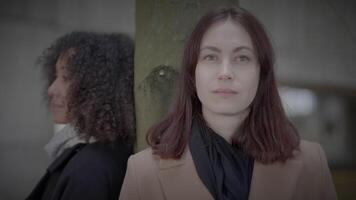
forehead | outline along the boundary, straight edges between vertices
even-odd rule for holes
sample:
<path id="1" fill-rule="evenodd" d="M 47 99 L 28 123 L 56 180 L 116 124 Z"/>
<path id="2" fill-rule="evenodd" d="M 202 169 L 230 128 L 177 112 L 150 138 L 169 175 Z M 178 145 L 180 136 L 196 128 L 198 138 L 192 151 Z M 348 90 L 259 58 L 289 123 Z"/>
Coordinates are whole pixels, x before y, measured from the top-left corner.
<path id="1" fill-rule="evenodd" d="M 250 36 L 243 26 L 238 23 L 231 20 L 227 20 L 225 21 L 221 21 L 213 24 L 205 33 L 202 39 L 201 46 L 201 48 L 205 46 L 216 46 L 218 47 L 224 45 L 222 46 L 230 47 L 234 48 L 238 46 L 245 46 L 249 47 L 253 49 L 252 41 Z"/>
<path id="2" fill-rule="evenodd" d="M 74 52 L 72 50 L 68 50 L 63 52 L 58 56 L 58 58 L 56 62 L 56 71 L 58 72 L 67 71 L 67 65 L 69 61 L 70 57 L 74 55 Z"/>
<path id="3" fill-rule="evenodd" d="M 67 74 L 68 72 L 67 66 L 68 58 L 69 57 L 63 56 L 59 56 L 55 65 L 55 74 L 59 75 L 62 74 Z"/>

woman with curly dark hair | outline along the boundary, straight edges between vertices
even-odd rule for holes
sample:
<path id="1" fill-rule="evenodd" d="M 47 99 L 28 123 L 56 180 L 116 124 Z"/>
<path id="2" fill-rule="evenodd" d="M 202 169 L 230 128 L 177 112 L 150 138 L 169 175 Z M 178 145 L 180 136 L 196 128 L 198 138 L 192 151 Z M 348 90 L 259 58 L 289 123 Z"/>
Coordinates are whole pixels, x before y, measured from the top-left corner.
<path id="1" fill-rule="evenodd" d="M 66 199 L 117 199 L 125 175 L 127 159 L 131 155 L 135 129 L 133 89 L 133 41 L 127 36 L 120 34 L 100 34 L 85 32 L 72 32 L 58 39 L 52 46 L 45 50 L 40 60 L 47 82 L 46 86 L 47 90 L 46 95 L 54 123 L 67 124 L 62 130 L 55 134 L 45 148 L 53 160 L 45 175 L 27 199 L 48 199 L 53 200 Z"/>

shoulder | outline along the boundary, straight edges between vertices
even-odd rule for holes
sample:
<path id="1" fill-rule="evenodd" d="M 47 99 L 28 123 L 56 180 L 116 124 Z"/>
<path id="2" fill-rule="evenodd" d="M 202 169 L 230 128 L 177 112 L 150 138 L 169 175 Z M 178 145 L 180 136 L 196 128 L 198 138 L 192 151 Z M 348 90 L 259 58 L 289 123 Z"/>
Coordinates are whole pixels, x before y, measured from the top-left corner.
<path id="1" fill-rule="evenodd" d="M 153 152 L 151 148 L 147 148 L 131 156 L 130 157 L 128 163 L 129 167 L 134 168 L 135 168 L 135 171 L 140 171 L 143 173 L 147 173 L 148 171 L 150 172 L 157 171 L 159 166 L 160 158 L 159 156 L 153 154 Z"/>
<path id="2" fill-rule="evenodd" d="M 114 199 L 118 197 L 118 192 L 122 184 L 125 175 L 127 160 L 131 152 L 131 148 L 126 145 L 121 145 L 113 143 L 98 143 L 100 142 L 86 145 L 79 150 L 70 160 L 66 165 L 63 170 L 56 185 L 56 189 L 52 195 L 61 197 L 61 199 Z"/>
<path id="3" fill-rule="evenodd" d="M 300 146 L 299 144 L 300 149 L 304 152 L 309 151 L 313 151 L 320 148 L 320 144 L 318 143 L 305 140 L 301 140 L 300 142 Z"/>
<path id="4" fill-rule="evenodd" d="M 152 149 L 148 148 L 137 153 L 131 156 L 128 161 L 126 174 L 120 196 L 120 199 L 165 199 L 161 184 L 162 172 L 167 176 L 167 169 L 182 164 L 181 159 L 177 160 L 171 159 L 163 159 L 159 156 L 154 154 Z"/>
<path id="5" fill-rule="evenodd" d="M 92 162 L 107 161 L 111 161 L 116 160 L 121 158 L 127 160 L 127 158 L 131 155 L 132 151 L 132 146 L 126 144 L 114 143 L 108 143 L 96 142 L 87 145 L 81 150 L 75 158 L 82 161 Z"/>
<path id="6" fill-rule="evenodd" d="M 68 173 L 72 175 L 78 176 L 82 174 L 86 174 L 90 175 L 92 173 L 118 173 L 115 171 L 126 170 L 126 165 L 128 157 L 131 155 L 132 149 L 129 145 L 118 144 L 114 143 L 105 143 L 95 142 L 97 143 L 92 143 L 85 146 L 70 160 L 64 170 L 64 173 Z"/>
<path id="7" fill-rule="evenodd" d="M 159 160 L 158 156 L 153 155 L 153 152 L 151 148 L 146 148 L 148 149 L 145 149 L 136 153 L 133 155 L 131 157 L 132 160 L 143 161 L 153 162 L 157 161 L 158 158 Z"/>
<path id="8" fill-rule="evenodd" d="M 297 161 L 301 163 L 303 167 L 304 171 L 308 171 L 311 172 L 318 171 L 324 164 L 327 168 L 328 166 L 325 154 L 323 149 L 322 148 L 319 143 L 303 140 L 300 141 L 299 150 L 295 151 L 294 158 L 293 158 L 288 161 Z"/>
<path id="9" fill-rule="evenodd" d="M 160 158 L 152 153 L 151 147 L 133 155 L 128 159 L 127 169 L 123 186 L 121 190 L 121 194 L 120 199 L 141 199 L 143 196 L 148 199 L 157 199 L 157 194 L 160 194 L 160 182 L 158 177 L 159 171 L 159 166 Z"/>
<path id="10" fill-rule="evenodd" d="M 130 177 L 130 178 L 140 186 L 141 184 L 145 191 L 149 188 L 154 189 L 155 185 L 159 185 L 159 174 L 160 172 L 162 159 L 157 155 L 154 155 L 152 150 L 151 148 L 147 148 L 147 149 L 141 151 L 131 156 L 130 157 L 128 161 L 127 166 L 126 176 Z"/>
<path id="11" fill-rule="evenodd" d="M 179 159 L 167 158 L 162 158 L 158 155 L 154 154 L 151 148 L 147 148 L 147 149 L 141 151 L 133 155 L 129 158 L 129 163 L 128 165 L 136 166 L 138 170 L 142 171 L 143 169 L 144 173 L 148 170 L 155 171 L 162 169 L 166 169 L 179 166 L 184 164 L 188 162 L 193 162 L 191 156 L 189 149 L 190 148 L 186 148 L 184 153 L 183 154 Z"/>
<path id="12" fill-rule="evenodd" d="M 300 144 L 300 150 L 295 159 L 301 163 L 301 180 L 304 180 L 305 184 L 308 182 L 310 183 L 311 182 L 324 179 L 324 176 L 328 176 L 328 174 L 330 174 L 329 168 L 325 154 L 320 144 L 313 142 L 306 141 L 302 140 Z M 316 185 L 320 185 L 320 183 L 315 183 Z"/>
<path id="13" fill-rule="evenodd" d="M 297 187 L 301 191 L 305 191 L 300 193 L 296 195 L 303 196 L 307 191 L 315 196 L 313 199 L 336 199 L 336 193 L 326 156 L 324 151 L 320 144 L 313 142 L 306 141 L 302 140 L 300 143 L 300 148 L 299 152 L 296 156 L 295 160 L 300 160 L 302 165 L 301 170 L 299 176 Z M 296 198 L 299 199 L 306 199 L 304 198 Z M 322 192 L 316 192 L 320 190 Z"/>
<path id="14" fill-rule="evenodd" d="M 305 140 L 301 140 L 300 143 L 299 147 L 299 151 L 296 153 L 296 157 L 298 157 L 304 161 L 310 164 L 313 164 L 320 163 L 321 159 L 326 156 L 322 148 L 319 143 L 307 141 Z"/>

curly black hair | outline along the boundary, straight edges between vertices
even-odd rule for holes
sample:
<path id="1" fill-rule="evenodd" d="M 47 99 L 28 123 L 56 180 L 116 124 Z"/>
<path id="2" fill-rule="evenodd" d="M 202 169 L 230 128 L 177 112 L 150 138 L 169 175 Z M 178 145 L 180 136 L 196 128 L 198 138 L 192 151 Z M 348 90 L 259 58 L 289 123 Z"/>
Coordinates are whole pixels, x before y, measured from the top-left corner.
<path id="1" fill-rule="evenodd" d="M 71 123 L 75 128 L 80 136 L 88 140 L 92 137 L 99 141 L 133 141 L 135 129 L 134 99 L 133 90 L 133 59 L 134 47 L 132 39 L 126 35 L 117 33 L 109 34 L 86 32 L 72 32 L 57 39 L 52 46 L 45 50 L 39 60 L 47 83 L 46 90 L 56 78 L 56 70 L 55 65 L 60 56 L 73 50 L 74 53 L 69 56 L 66 64 L 66 69 L 70 83 L 68 94 L 68 115 Z"/>

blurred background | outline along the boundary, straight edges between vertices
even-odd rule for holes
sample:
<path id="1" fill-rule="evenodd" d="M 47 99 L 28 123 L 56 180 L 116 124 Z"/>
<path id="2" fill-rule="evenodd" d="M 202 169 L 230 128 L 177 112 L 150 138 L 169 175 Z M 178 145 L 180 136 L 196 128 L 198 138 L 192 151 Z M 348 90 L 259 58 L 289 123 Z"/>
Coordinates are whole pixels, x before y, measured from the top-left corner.
<path id="1" fill-rule="evenodd" d="M 130 0 L 107 0 L 103 1 L 87 0 L 0 0 L 0 200 L 16 200 L 25 198 L 44 174 L 49 163 L 49 159 L 43 148 L 53 134 L 54 127 L 46 107 L 46 103 L 43 99 L 43 83 L 39 66 L 36 65 L 36 60 L 45 48 L 49 47 L 57 38 L 71 31 L 78 30 L 83 30 L 101 32 L 125 32 L 133 37 L 135 30 L 135 2 Z"/>
<path id="2" fill-rule="evenodd" d="M 43 149 L 57 127 L 52 123 L 43 98 L 43 84 L 39 66 L 36 66 L 36 60 L 44 49 L 60 36 L 74 30 L 84 30 L 100 32 L 124 32 L 136 39 L 135 72 L 135 86 L 138 141 L 137 150 L 145 148 L 144 136 L 147 128 L 167 112 L 172 96 L 172 89 L 179 70 L 180 60 L 185 39 L 199 17 L 206 11 L 214 7 L 224 5 L 239 5 L 249 10 L 259 18 L 265 26 L 275 47 L 277 59 L 276 70 L 280 92 L 287 113 L 297 127 L 303 139 L 319 142 L 325 150 L 333 175 L 339 199 L 356 199 L 356 135 L 356 127 L 356 52 L 356 1 L 350 0 L 224 0 L 105 0 L 101 1 L 89 0 L 0 0 L 0 200 L 9 200 L 24 199 L 36 184 L 49 164 L 49 159 Z"/>

